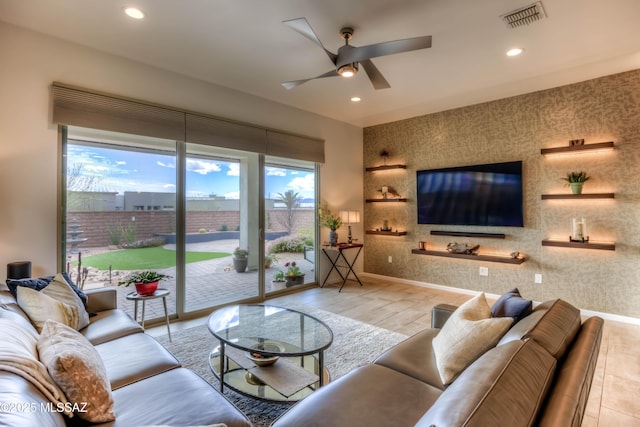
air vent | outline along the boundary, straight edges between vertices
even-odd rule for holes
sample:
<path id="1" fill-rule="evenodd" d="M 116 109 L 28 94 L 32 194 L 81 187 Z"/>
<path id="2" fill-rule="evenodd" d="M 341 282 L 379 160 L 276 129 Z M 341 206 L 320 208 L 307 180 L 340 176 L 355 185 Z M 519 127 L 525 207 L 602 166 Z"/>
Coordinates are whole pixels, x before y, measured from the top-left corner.
<path id="1" fill-rule="evenodd" d="M 500 17 L 509 28 L 515 28 L 530 24 L 546 17 L 541 1 L 532 4 L 507 13 L 500 16 Z"/>

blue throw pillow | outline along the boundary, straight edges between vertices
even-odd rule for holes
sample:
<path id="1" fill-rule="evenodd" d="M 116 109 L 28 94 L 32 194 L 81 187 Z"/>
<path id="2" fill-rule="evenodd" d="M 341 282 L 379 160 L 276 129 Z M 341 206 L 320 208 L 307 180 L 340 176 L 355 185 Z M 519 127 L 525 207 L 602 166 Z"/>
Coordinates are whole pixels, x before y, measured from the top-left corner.
<path id="1" fill-rule="evenodd" d="M 492 317 L 510 317 L 514 318 L 514 323 L 516 323 L 523 318 L 530 314 L 532 310 L 532 301 L 522 298 L 517 288 L 514 289 L 504 294 L 496 301 L 491 310 Z"/>
<path id="2" fill-rule="evenodd" d="M 18 286 L 22 286 L 30 288 L 39 292 L 51 283 L 55 276 L 46 276 L 48 277 L 36 278 L 12 279 L 7 279 L 6 283 L 11 293 L 14 297 L 17 297 L 17 292 L 16 290 Z M 87 304 L 87 295 L 73 282 L 68 274 L 65 271 L 62 275 L 85 305 Z"/>

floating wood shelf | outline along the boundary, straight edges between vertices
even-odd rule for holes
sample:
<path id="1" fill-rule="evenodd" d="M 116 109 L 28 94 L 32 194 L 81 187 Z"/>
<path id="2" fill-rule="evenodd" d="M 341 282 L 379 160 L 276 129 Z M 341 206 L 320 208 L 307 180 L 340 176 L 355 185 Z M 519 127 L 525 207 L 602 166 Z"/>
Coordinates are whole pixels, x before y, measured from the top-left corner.
<path id="1" fill-rule="evenodd" d="M 379 198 L 381 199 L 366 199 L 366 202 L 369 203 L 378 203 L 378 202 L 382 203 L 407 202 L 407 199 L 405 198 L 389 199 L 383 199 Z"/>
<path id="2" fill-rule="evenodd" d="M 560 147 L 548 148 L 541 149 L 541 154 L 544 155 L 549 154 L 570 153 L 581 152 L 591 150 L 599 150 L 606 149 L 614 147 L 614 142 L 610 140 L 609 142 L 605 142 L 589 144 L 569 146 Z"/>
<path id="3" fill-rule="evenodd" d="M 384 231 L 370 230 L 366 230 L 366 234 L 378 235 L 395 236 L 402 236 L 407 235 L 407 231 Z"/>
<path id="4" fill-rule="evenodd" d="M 405 169 L 408 167 L 405 165 L 400 164 L 396 164 L 394 165 L 387 165 L 372 167 L 367 167 L 366 170 L 368 172 L 380 171 L 385 170 L 401 169 Z"/>
<path id="5" fill-rule="evenodd" d="M 615 251 L 615 243 L 593 242 L 575 242 L 556 240 L 542 240 L 542 246 L 548 246 L 570 248 L 584 249 L 607 250 Z"/>
<path id="6" fill-rule="evenodd" d="M 417 249 L 413 249 L 412 254 L 446 257 L 464 259 L 471 260 L 492 262 L 512 264 L 521 264 L 525 262 L 525 258 L 514 258 L 497 256 L 489 255 L 475 255 L 465 254 L 451 253 L 444 251 L 425 250 Z"/>
<path id="7" fill-rule="evenodd" d="M 447 236 L 463 237 L 486 238 L 504 239 L 506 238 L 505 234 L 499 233 L 489 233 L 473 232 L 451 231 L 431 230 L 430 233 L 432 235 Z"/>
<path id="8" fill-rule="evenodd" d="M 615 198 L 615 193 L 594 193 L 590 194 L 542 194 L 541 197 L 542 200 L 571 199 L 611 199 Z"/>

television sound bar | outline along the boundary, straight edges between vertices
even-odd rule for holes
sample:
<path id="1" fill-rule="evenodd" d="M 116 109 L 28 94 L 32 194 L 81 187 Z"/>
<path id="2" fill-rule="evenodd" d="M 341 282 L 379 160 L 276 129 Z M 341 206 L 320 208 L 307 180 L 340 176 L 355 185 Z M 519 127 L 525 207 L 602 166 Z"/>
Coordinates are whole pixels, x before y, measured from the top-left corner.
<path id="1" fill-rule="evenodd" d="M 431 235 L 448 236 L 465 237 L 486 238 L 505 239 L 507 235 L 500 233 L 491 233 L 469 232 L 451 231 L 431 230 L 430 233 Z"/>

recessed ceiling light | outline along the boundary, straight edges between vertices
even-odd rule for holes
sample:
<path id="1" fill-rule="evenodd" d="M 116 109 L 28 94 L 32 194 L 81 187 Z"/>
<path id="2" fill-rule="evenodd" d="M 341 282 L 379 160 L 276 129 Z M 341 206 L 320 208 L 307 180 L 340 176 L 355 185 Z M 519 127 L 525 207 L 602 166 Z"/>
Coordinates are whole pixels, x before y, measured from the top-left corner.
<path id="1" fill-rule="evenodd" d="M 524 49 L 520 48 L 512 48 L 506 52 L 506 55 L 511 57 L 516 56 L 517 56 L 523 53 Z"/>
<path id="2" fill-rule="evenodd" d="M 353 102 L 360 102 L 361 100 L 361 98 L 356 96 L 352 97 L 350 100 Z"/>
<path id="3" fill-rule="evenodd" d="M 126 14 L 130 17 L 136 19 L 143 19 L 145 15 L 142 11 L 134 7 L 127 7 L 123 9 L 125 13 Z"/>

